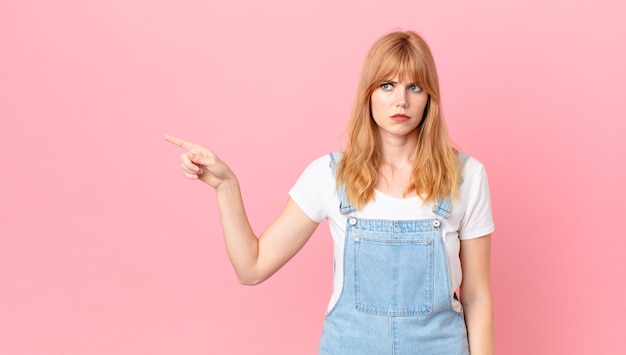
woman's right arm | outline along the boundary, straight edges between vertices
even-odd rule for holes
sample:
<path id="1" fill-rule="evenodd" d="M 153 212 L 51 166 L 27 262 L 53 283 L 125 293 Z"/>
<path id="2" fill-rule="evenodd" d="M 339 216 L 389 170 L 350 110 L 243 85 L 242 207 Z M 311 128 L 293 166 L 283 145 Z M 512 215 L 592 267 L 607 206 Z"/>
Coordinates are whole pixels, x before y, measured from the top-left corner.
<path id="1" fill-rule="evenodd" d="M 249 285 L 257 284 L 267 279 L 279 269 L 301 249 L 311 236 L 319 224 L 310 219 L 290 198 L 279 215 L 258 238 L 252 230 L 245 211 L 238 181 L 235 175 L 226 164 L 207 148 L 172 136 L 165 136 L 166 140 L 187 150 L 181 157 L 183 172 L 187 178 L 200 180 L 215 188 L 218 205 L 227 253 L 241 283 Z"/>

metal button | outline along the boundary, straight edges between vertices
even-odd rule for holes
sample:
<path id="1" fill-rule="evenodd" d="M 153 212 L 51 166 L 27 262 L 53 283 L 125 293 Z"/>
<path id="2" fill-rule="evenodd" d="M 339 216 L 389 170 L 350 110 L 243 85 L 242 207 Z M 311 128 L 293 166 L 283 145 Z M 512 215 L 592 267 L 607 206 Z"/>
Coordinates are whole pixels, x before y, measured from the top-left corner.
<path id="1" fill-rule="evenodd" d="M 357 223 L 357 222 L 356 218 L 352 217 L 349 219 L 349 223 L 351 226 L 355 226 Z"/>
<path id="2" fill-rule="evenodd" d="M 433 222 L 433 226 L 436 228 L 439 228 L 441 224 L 442 223 L 438 220 L 434 220 Z"/>
<path id="3" fill-rule="evenodd" d="M 354 239 L 354 241 L 359 241 L 359 237 L 357 236 L 355 236 Z"/>

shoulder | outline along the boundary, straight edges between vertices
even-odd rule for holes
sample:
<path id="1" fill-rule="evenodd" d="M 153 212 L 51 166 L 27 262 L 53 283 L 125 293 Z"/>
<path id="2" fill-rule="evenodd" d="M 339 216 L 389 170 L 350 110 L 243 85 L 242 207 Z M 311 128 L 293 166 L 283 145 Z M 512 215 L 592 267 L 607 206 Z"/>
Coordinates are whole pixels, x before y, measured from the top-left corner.
<path id="1" fill-rule="evenodd" d="M 468 180 L 468 182 L 472 182 L 477 179 L 481 179 L 482 177 L 486 177 L 486 173 L 485 166 L 476 158 L 471 156 L 467 156 L 467 159 L 463 167 L 462 174 L 464 183 Z"/>
<path id="2" fill-rule="evenodd" d="M 318 157 L 311 161 L 301 174 L 297 184 L 303 188 L 312 188 L 326 190 L 335 190 L 335 175 L 333 171 L 336 167 L 336 163 L 341 159 L 341 153 L 330 153 Z"/>
<path id="3" fill-rule="evenodd" d="M 315 159 L 306 167 L 290 191 L 290 196 L 303 211 L 314 221 L 319 222 L 328 215 L 329 211 L 337 208 L 336 186 L 334 177 L 332 171 L 330 154 L 326 154 Z"/>
<path id="4" fill-rule="evenodd" d="M 307 167 L 305 170 L 305 173 L 312 174 L 321 174 L 326 175 L 329 173 L 334 176 L 337 165 L 343 157 L 343 152 L 330 152 L 314 159 Z"/>
<path id="5" fill-rule="evenodd" d="M 482 162 L 473 157 L 469 157 L 464 165 L 462 173 L 462 181 L 459 192 L 460 192 L 460 201 L 464 204 L 472 205 L 474 203 L 478 200 L 487 199 L 489 198 L 489 184 L 486 169 Z"/>
<path id="6" fill-rule="evenodd" d="M 479 170 L 484 169 L 484 164 L 475 157 L 466 154 L 464 155 L 468 158 L 467 159 L 465 163 L 465 169 L 468 169 L 473 171 L 475 170 Z"/>
<path id="7" fill-rule="evenodd" d="M 332 174 L 332 170 L 333 162 L 335 163 L 341 159 L 341 153 L 335 153 L 329 153 L 316 158 L 311 162 L 309 164 L 306 168 L 304 172 L 309 174 L 322 175 L 326 175 L 330 173 Z M 334 156 L 331 158 L 331 154 Z"/>
<path id="8" fill-rule="evenodd" d="M 477 158 L 469 158 L 466 163 L 463 172 L 463 181 L 460 187 L 459 203 L 460 207 L 456 212 L 453 211 L 459 219 L 459 237 L 461 240 L 470 239 L 490 234 L 494 229 L 494 225 L 491 210 L 490 194 L 488 181 L 485 167 Z"/>

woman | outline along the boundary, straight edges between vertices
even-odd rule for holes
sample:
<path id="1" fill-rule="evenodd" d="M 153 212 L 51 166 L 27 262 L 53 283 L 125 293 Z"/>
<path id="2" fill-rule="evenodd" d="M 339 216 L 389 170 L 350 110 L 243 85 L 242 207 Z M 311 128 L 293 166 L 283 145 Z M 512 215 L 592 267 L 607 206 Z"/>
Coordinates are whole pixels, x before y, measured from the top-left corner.
<path id="1" fill-rule="evenodd" d="M 189 179 L 199 179 L 215 188 L 227 251 L 241 284 L 257 284 L 271 276 L 301 249 L 324 218 L 328 218 L 334 242 L 335 270 L 333 292 L 328 308 L 319 350 L 321 354 L 470 354 L 493 354 L 493 309 L 489 279 L 490 235 L 494 229 L 486 174 L 483 167 L 477 160 L 458 153 L 450 144 L 441 113 L 438 81 L 434 61 L 428 45 L 414 32 L 395 32 L 382 37 L 373 45 L 364 63 L 348 130 L 348 142 L 344 154 L 334 153 L 319 158 L 309 165 L 291 190 L 288 202 L 276 220 L 257 238 L 252 231 L 246 216 L 237 179 L 227 165 L 208 149 L 175 137 L 166 136 L 167 140 L 187 150 L 182 156 L 183 173 Z"/>

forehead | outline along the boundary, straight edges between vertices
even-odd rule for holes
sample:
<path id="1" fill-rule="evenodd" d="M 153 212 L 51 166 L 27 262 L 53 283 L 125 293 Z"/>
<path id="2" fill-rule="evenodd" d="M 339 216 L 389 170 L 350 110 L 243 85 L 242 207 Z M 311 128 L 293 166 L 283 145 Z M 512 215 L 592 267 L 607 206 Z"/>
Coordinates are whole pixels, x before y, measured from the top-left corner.
<path id="1" fill-rule="evenodd" d="M 414 75 L 409 75 L 409 73 L 404 73 L 392 72 L 382 76 L 376 81 L 380 83 L 385 82 L 389 82 L 402 84 L 406 85 L 413 84 L 420 86 L 424 83 L 418 75 L 412 74 Z"/>
<path id="2" fill-rule="evenodd" d="M 397 82 L 404 82 L 421 83 L 424 79 L 422 73 L 424 70 L 423 66 L 416 60 L 407 56 L 401 56 L 400 58 L 392 56 L 382 61 L 378 71 L 378 80 L 389 80 Z"/>
<path id="3" fill-rule="evenodd" d="M 416 80 L 406 75 L 400 76 L 398 74 L 394 74 L 393 76 L 388 77 L 385 81 L 396 83 L 416 83 Z"/>

